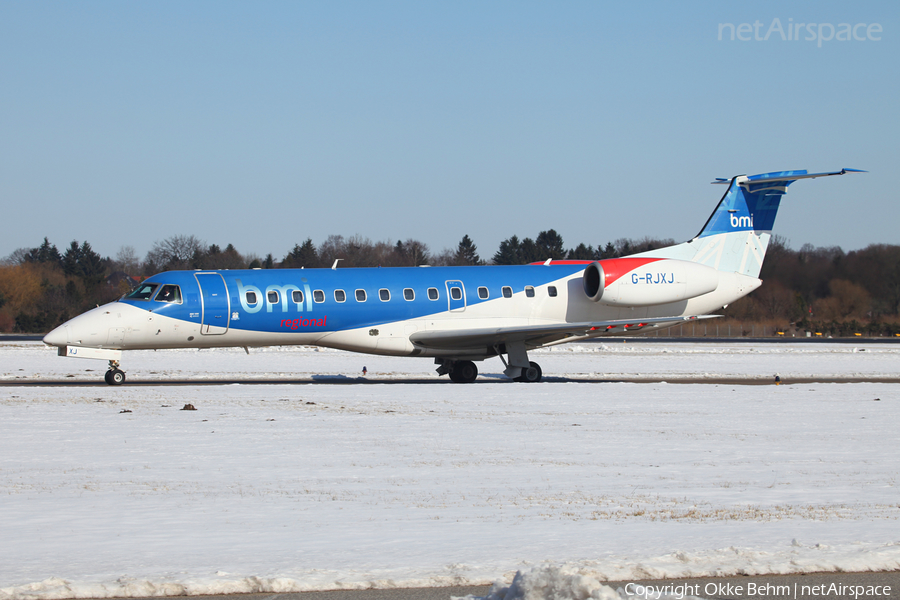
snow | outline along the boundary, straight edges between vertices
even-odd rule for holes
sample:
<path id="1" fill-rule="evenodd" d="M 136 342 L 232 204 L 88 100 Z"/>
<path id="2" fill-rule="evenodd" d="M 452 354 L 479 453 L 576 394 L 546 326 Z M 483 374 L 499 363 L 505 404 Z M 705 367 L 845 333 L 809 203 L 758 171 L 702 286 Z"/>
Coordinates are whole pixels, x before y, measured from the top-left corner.
<path id="1" fill-rule="evenodd" d="M 892 345 L 788 344 L 735 345 L 628 343 L 570 345 L 533 353 L 549 381 L 538 385 L 504 382 L 499 359 L 482 363 L 479 384 L 439 384 L 429 359 L 384 358 L 305 348 L 140 352 L 124 354 L 129 380 L 192 380 L 199 384 L 156 386 L 0 386 L 0 600 L 292 591 L 500 583 L 491 598 L 524 597 L 524 590 L 561 590 L 559 598 L 626 597 L 602 582 L 712 575 L 881 570 L 900 568 L 897 425 L 900 414 L 900 383 L 845 383 L 755 386 L 640 382 L 640 378 L 674 380 L 698 373 L 713 379 L 789 377 L 896 377 L 900 348 Z M 60 358 L 40 343 L 0 343 L 0 379 L 100 381 L 103 362 Z M 220 380 L 275 380 L 269 385 L 216 384 Z M 319 383 L 291 384 L 310 377 Z"/>
<path id="2" fill-rule="evenodd" d="M 897 377 L 900 344 L 831 344 L 785 343 L 752 345 L 745 343 L 658 343 L 630 339 L 602 343 L 566 344 L 536 351 L 532 357 L 541 364 L 545 377 L 552 381 L 567 377 L 638 380 L 645 378 L 677 380 L 697 377 L 724 378 L 772 378 L 776 372 L 783 377 L 876 378 Z M 248 356 L 243 349 L 133 351 L 124 353 L 123 368 L 131 380 L 165 380 L 280 379 L 288 382 L 303 379 L 353 379 L 361 377 L 363 365 L 367 367 L 369 379 L 437 378 L 432 360 L 360 355 L 325 348 L 305 347 L 250 348 Z M 68 378 L 77 381 L 99 381 L 106 369 L 104 361 L 56 358 L 52 349 L 35 342 L 0 344 L 0 380 L 53 380 Z M 505 381 L 499 359 L 477 363 L 484 376 Z"/>

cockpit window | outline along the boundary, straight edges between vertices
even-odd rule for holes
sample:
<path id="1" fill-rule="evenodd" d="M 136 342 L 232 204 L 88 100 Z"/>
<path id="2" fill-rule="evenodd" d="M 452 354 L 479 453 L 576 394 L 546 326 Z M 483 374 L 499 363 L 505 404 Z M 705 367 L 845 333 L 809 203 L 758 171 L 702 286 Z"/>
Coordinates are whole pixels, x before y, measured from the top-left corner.
<path id="1" fill-rule="evenodd" d="M 155 298 L 156 301 L 182 304 L 182 298 L 179 285 L 164 285 Z"/>
<path id="2" fill-rule="evenodd" d="M 142 300 L 149 300 L 158 286 L 158 284 L 152 283 L 142 283 L 132 292 L 126 296 L 127 299 Z"/>

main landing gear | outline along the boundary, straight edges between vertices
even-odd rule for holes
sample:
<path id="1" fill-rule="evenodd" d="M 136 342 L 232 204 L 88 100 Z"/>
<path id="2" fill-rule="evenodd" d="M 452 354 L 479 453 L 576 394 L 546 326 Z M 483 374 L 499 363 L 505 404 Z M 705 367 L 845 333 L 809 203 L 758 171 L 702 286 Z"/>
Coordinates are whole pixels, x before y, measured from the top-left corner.
<path id="1" fill-rule="evenodd" d="M 529 362 L 529 367 L 521 369 L 521 374 L 513 379 L 518 382 L 539 382 L 542 377 L 542 371 L 540 366 L 534 361 Z"/>
<path id="2" fill-rule="evenodd" d="M 124 372 L 119 369 L 119 362 L 116 360 L 109 360 L 109 367 L 104 377 L 106 383 L 110 385 L 120 385 L 124 383 L 126 378 Z"/>
<path id="3" fill-rule="evenodd" d="M 495 345 L 494 349 L 506 368 L 503 373 L 515 381 L 520 382 L 535 383 L 541 381 L 542 377 L 542 368 L 535 362 L 528 360 L 527 352 L 524 341 L 518 341 L 516 342 L 506 342 L 505 348 Z M 505 360 L 501 352 L 504 348 L 507 354 L 507 360 Z"/>
<path id="4" fill-rule="evenodd" d="M 464 360 L 453 360 L 436 358 L 434 363 L 439 365 L 437 372 L 440 375 L 449 375 L 452 382 L 459 383 L 469 383 L 474 382 L 478 374 L 477 366 L 472 361 Z"/>
<path id="5" fill-rule="evenodd" d="M 449 372 L 449 376 L 452 381 L 456 383 L 469 383 L 474 382 L 478 374 L 477 366 L 471 361 L 455 361 L 452 365 Z"/>
<path id="6" fill-rule="evenodd" d="M 528 360 L 527 353 L 524 342 L 507 342 L 504 346 L 498 345 L 494 346 L 494 350 L 505 366 L 504 374 L 517 382 L 534 383 L 542 380 L 542 369 L 537 363 Z M 479 371 L 473 361 L 436 358 L 434 363 L 439 365 L 437 371 L 439 375 L 449 375 L 452 382 L 459 383 L 470 383 L 476 380 Z M 508 358 L 503 357 L 504 352 Z"/>

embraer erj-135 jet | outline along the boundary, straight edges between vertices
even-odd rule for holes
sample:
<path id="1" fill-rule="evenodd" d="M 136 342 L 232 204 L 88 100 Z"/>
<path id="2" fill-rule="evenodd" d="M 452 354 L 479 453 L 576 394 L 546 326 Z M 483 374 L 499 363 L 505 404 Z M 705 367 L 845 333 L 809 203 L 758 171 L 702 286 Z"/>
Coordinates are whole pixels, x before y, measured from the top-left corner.
<path id="1" fill-rule="evenodd" d="M 109 360 L 106 382 L 116 386 L 126 380 L 120 365 L 122 350 L 151 349 L 314 345 L 372 354 L 434 358 L 438 373 L 460 383 L 474 382 L 478 373 L 476 362 L 496 356 L 504 363 L 506 376 L 521 382 L 541 381 L 541 366 L 529 360 L 528 350 L 561 343 L 665 328 L 690 320 L 718 316 L 709 314 L 752 292 L 763 283 L 758 278 L 780 201 L 788 186 L 795 181 L 860 171 L 845 168 L 837 172 L 808 174 L 804 169 L 716 180 L 728 188 L 699 234 L 688 242 L 620 258 L 591 261 L 549 260 L 529 265 L 500 266 L 171 271 L 150 277 L 127 296 L 79 315 L 45 335 L 44 343 L 57 347 L 60 356 Z"/>

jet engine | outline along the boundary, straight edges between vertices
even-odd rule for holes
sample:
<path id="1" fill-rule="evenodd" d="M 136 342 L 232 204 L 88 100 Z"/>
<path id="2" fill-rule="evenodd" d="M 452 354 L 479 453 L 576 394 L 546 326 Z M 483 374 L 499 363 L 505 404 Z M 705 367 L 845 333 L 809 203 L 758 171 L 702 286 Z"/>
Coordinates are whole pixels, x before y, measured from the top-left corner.
<path id="1" fill-rule="evenodd" d="M 683 260 L 629 257 L 596 261 L 586 266 L 583 276 L 583 286 L 586 296 L 593 301 L 612 306 L 646 306 L 663 304 L 690 299 L 716 290 L 719 283 L 719 272 L 711 267 Z"/>

